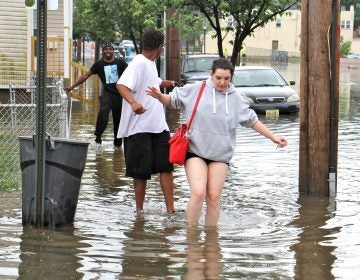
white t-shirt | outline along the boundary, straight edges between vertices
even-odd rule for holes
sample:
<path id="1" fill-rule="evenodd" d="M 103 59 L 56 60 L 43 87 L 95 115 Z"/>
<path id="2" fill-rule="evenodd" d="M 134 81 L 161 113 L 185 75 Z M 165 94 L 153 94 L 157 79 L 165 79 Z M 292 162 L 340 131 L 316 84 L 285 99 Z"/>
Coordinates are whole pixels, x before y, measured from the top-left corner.
<path id="1" fill-rule="evenodd" d="M 131 90 L 136 101 L 141 104 L 147 110 L 142 114 L 138 115 L 134 113 L 129 103 L 124 100 L 122 104 L 122 110 L 120 123 L 118 131 L 117 138 L 127 137 L 134 134 L 147 132 L 152 133 L 159 133 L 165 130 L 169 130 L 166 120 L 164 106 L 156 99 L 148 95 L 145 91 L 150 85 L 158 88 L 162 81 L 158 76 L 158 74 L 155 61 L 150 60 L 141 54 L 140 55 L 135 56 L 123 73 L 117 83 L 125 86 Z"/>

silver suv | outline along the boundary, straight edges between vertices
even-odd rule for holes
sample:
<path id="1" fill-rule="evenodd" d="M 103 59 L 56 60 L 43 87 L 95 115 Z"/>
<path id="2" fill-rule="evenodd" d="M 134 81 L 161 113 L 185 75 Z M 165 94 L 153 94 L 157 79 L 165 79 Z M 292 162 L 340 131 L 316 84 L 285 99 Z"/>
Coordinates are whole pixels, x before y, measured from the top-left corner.
<path id="1" fill-rule="evenodd" d="M 213 61 L 219 57 L 218 55 L 204 54 L 195 54 L 191 55 L 183 55 L 181 58 L 181 82 L 183 85 L 187 83 L 193 83 L 197 81 L 202 81 L 207 79 L 210 75 L 211 70 Z"/>

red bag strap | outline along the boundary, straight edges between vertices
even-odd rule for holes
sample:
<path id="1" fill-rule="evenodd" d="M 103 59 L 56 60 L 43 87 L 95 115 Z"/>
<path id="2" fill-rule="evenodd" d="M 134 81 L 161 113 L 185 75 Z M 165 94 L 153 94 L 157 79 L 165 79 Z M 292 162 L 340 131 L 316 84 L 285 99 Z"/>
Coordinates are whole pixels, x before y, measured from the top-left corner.
<path id="1" fill-rule="evenodd" d="M 191 115 L 187 126 L 187 130 L 189 130 L 190 127 L 195 113 L 199 102 L 203 92 L 206 85 L 206 81 L 203 81 L 203 82 L 200 89 L 198 94 L 197 97 L 193 110 Z"/>

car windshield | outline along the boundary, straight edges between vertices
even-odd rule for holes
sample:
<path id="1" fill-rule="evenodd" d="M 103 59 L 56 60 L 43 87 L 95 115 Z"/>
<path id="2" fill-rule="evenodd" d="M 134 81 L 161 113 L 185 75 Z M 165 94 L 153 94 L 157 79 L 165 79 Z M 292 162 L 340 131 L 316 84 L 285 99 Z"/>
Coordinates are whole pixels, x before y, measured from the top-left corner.
<path id="1" fill-rule="evenodd" d="M 238 70 L 234 71 L 232 82 L 236 87 L 252 87 L 273 86 L 286 86 L 287 84 L 285 80 L 282 77 L 276 70 L 272 69 L 245 69 L 243 70 Z"/>
<path id="2" fill-rule="evenodd" d="M 207 72 L 212 68 L 212 64 L 214 60 L 218 58 L 219 57 L 193 57 L 195 58 L 190 58 L 186 59 L 184 66 L 184 73 L 193 72 Z"/>

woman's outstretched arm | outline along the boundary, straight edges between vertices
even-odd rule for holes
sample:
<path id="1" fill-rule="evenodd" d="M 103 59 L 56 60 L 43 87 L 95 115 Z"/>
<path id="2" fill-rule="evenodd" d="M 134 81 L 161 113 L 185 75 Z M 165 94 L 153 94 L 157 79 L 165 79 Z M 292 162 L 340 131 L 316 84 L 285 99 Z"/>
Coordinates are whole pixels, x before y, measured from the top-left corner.
<path id="1" fill-rule="evenodd" d="M 253 129 L 262 135 L 268 138 L 278 145 L 281 148 L 286 147 L 288 143 L 286 138 L 282 136 L 278 136 L 272 133 L 272 131 L 268 128 L 260 121 L 258 120 L 252 127 Z"/>
<path id="2" fill-rule="evenodd" d="M 156 87 L 149 86 L 147 90 L 146 89 L 147 94 L 151 96 L 156 99 L 157 99 L 163 104 L 166 106 L 170 106 L 171 104 L 171 97 L 169 95 L 161 93 Z"/>

